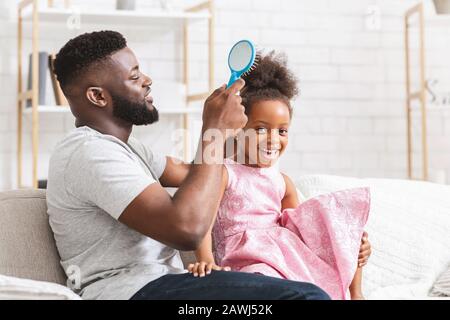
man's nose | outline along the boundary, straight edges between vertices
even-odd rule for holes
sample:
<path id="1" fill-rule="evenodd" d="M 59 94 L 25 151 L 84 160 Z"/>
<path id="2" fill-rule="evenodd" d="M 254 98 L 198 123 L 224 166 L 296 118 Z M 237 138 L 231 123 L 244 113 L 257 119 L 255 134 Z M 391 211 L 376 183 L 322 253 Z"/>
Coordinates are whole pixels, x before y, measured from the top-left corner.
<path id="1" fill-rule="evenodd" d="M 144 78 L 143 87 L 147 87 L 152 85 L 152 80 L 149 76 L 145 75 L 144 74 Z"/>

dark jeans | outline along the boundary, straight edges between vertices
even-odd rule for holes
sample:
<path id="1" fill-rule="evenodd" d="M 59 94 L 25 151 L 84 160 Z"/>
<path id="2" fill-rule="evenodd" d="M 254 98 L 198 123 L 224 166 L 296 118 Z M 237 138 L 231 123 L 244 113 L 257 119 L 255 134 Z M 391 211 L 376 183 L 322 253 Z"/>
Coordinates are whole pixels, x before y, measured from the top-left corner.
<path id="1" fill-rule="evenodd" d="M 327 300 L 331 298 L 321 289 L 313 284 L 286 280 L 255 274 L 241 272 L 213 271 L 205 277 L 195 277 L 189 273 L 184 274 L 166 275 L 156 280 L 149 283 L 130 299 L 134 300 L 233 300 Z"/>

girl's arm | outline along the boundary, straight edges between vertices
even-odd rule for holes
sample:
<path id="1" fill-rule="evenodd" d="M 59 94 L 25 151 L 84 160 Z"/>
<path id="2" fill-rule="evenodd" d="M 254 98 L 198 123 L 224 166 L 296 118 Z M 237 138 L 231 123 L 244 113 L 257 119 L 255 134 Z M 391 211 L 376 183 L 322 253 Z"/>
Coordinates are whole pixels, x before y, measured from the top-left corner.
<path id="1" fill-rule="evenodd" d="M 282 174 L 285 181 L 286 187 L 286 192 L 284 197 L 282 200 L 282 210 L 290 208 L 295 208 L 299 206 L 300 202 L 298 198 L 297 190 L 294 184 L 290 178 L 286 175 Z"/>
<path id="2" fill-rule="evenodd" d="M 197 250 L 195 250 L 195 254 L 197 261 L 201 262 L 210 263 L 215 263 L 213 254 L 212 241 L 212 229 L 216 218 L 214 218 L 213 223 L 210 228 Z"/>
<path id="3" fill-rule="evenodd" d="M 214 258 L 212 244 L 212 230 L 216 219 L 218 208 L 218 206 L 211 225 L 206 235 L 202 241 L 199 247 L 195 250 L 195 254 L 197 261 L 195 264 L 190 264 L 188 267 L 188 271 L 196 276 L 202 277 L 211 272 L 211 270 L 223 270 L 227 271 L 231 269 L 228 267 L 223 268 L 216 265 Z M 220 199 L 222 199 L 224 193 L 228 182 L 228 174 L 226 169 L 224 166 L 223 171 L 223 176 L 221 189 L 220 194 Z"/>

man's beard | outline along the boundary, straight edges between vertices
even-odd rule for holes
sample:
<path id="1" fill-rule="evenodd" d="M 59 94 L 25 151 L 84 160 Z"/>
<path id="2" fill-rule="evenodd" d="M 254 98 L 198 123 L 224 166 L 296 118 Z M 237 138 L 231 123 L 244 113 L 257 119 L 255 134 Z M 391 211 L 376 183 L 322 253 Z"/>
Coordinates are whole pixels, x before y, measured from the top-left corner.
<path id="1" fill-rule="evenodd" d="M 148 109 L 146 101 L 144 100 L 140 103 L 132 101 L 117 95 L 112 95 L 113 107 L 113 115 L 116 117 L 131 123 L 134 125 L 146 125 L 151 124 L 159 120 L 159 115 L 158 110 L 154 107 L 150 110 Z"/>

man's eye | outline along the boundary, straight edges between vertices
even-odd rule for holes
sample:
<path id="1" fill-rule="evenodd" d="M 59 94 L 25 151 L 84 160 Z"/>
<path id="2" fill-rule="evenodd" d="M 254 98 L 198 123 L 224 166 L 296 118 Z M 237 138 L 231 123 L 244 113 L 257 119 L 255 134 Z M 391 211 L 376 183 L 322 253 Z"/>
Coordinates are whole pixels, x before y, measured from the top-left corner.
<path id="1" fill-rule="evenodd" d="M 141 74 L 142 73 L 138 70 L 136 70 L 136 73 L 132 75 L 132 79 L 135 80 L 139 79 Z"/>
<path id="2" fill-rule="evenodd" d="M 265 128 L 260 127 L 262 128 L 256 128 L 256 132 L 259 134 L 263 134 L 267 132 L 267 129 Z"/>

